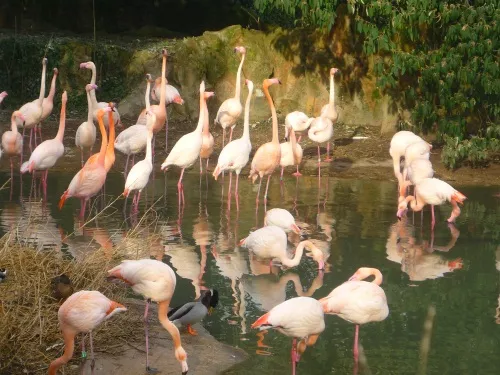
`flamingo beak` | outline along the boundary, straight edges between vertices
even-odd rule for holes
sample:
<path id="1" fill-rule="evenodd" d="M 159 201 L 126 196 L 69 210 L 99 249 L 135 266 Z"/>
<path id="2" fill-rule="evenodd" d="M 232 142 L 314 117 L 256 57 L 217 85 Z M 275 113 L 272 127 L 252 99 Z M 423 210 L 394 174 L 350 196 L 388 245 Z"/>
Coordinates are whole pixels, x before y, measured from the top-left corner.
<path id="1" fill-rule="evenodd" d="M 399 209 L 397 212 L 397 216 L 400 221 L 403 215 L 404 215 L 407 210 L 408 209 Z"/>

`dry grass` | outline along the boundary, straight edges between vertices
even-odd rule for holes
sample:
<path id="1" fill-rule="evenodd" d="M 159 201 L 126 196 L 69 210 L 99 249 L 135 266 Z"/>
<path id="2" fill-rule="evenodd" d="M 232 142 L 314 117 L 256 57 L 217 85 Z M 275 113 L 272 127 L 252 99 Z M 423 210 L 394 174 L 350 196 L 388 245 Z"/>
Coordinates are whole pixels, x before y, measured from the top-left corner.
<path id="1" fill-rule="evenodd" d="M 71 279 L 75 291 L 84 290 L 98 290 L 111 299 L 121 302 L 131 290 L 123 285 L 112 284 L 106 280 L 106 271 L 114 266 L 125 257 L 131 259 L 149 256 L 148 251 L 149 244 L 142 231 L 136 230 L 109 253 L 100 248 L 81 261 L 65 259 L 62 253 L 55 251 L 39 250 L 12 242 L 15 237 L 13 231 L 0 239 L 0 266 L 8 270 L 7 280 L 0 284 L 0 331 L 2 335 L 0 342 L 0 374 L 44 373 L 49 363 L 63 352 L 63 344 L 58 325 L 57 312 L 60 304 L 52 295 L 51 279 L 63 273 Z M 140 318 L 129 313 L 119 314 L 96 330 L 95 343 L 100 351 L 112 352 L 118 345 L 130 340 L 133 335 L 135 340 L 142 335 L 142 322 Z M 138 236 L 142 236 L 142 241 L 136 241 Z M 80 355 L 77 347 L 76 353 Z"/>

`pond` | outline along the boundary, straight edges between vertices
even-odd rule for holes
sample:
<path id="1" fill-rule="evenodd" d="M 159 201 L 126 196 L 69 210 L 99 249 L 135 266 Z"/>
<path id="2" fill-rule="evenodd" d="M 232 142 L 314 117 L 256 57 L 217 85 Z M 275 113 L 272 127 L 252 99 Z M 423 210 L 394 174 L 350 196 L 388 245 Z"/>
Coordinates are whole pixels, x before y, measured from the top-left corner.
<path id="1" fill-rule="evenodd" d="M 51 248 L 77 259 L 102 246 L 110 252 L 136 224 L 141 226 L 141 218 L 145 211 L 156 217 L 155 224 L 147 229 L 159 239 L 151 245 L 151 255 L 165 261 L 177 272 L 178 280 L 173 305 L 191 300 L 204 288 L 216 288 L 220 295 L 220 303 L 214 314 L 205 319 L 204 325 L 217 340 L 245 349 L 251 357 L 228 374 L 289 374 L 291 340 L 276 332 L 260 332 L 250 329 L 251 323 L 273 306 L 298 294 L 321 298 L 347 279 L 361 266 L 377 267 L 384 275 L 383 287 L 387 295 L 390 313 L 385 321 L 361 326 L 360 341 L 366 358 L 358 373 L 389 374 L 417 373 L 438 374 L 497 374 L 500 367 L 498 352 L 500 345 L 500 202 L 493 188 L 453 185 L 468 197 L 455 227 L 445 223 L 451 206 L 436 207 L 437 223 L 433 235 L 430 229 L 430 212 L 426 209 L 423 218 L 411 212 L 400 222 L 396 217 L 397 190 L 394 182 L 338 179 L 325 168 L 320 181 L 315 175 L 296 179 L 288 175 L 281 185 L 277 173 L 272 179 L 267 208 L 281 207 L 291 211 L 307 237 L 329 254 L 326 272 L 319 272 L 312 259 L 305 257 L 297 268 L 284 270 L 250 259 L 247 250 L 238 248 L 238 241 L 263 224 L 264 206 L 262 200 L 257 212 L 255 205 L 256 185 L 251 185 L 245 176 L 240 183 L 239 213 L 232 197 L 230 210 L 227 203 L 228 175 L 216 182 L 211 175 L 198 175 L 198 164 L 186 174 L 184 180 L 186 203 L 184 210 L 178 211 L 176 187 L 179 171 L 174 169 L 165 175 L 155 168 L 155 174 L 140 202 L 138 216 L 130 215 L 131 200 L 116 199 L 123 191 L 122 161 L 120 157 L 107 179 L 105 197 L 96 199 L 91 216 L 112 202 L 104 212 L 82 229 L 78 220 L 79 202 L 71 198 L 60 211 L 56 204 L 75 173 L 62 170 L 49 173 L 47 202 L 41 203 L 39 186 L 31 187 L 31 176 L 24 175 L 20 186 L 17 173 L 12 192 L 7 184 L 0 192 L 0 235 L 14 228 L 17 240 L 42 248 Z M 307 350 L 298 366 L 298 374 L 349 373 L 353 371 L 353 325 L 335 316 L 326 316 L 326 328 L 315 346 Z M 431 306 L 435 308 L 428 356 L 420 354 L 426 318 Z M 10 173 L 3 167 L 0 181 L 7 181 Z M 290 236 L 290 247 L 300 239 Z"/>

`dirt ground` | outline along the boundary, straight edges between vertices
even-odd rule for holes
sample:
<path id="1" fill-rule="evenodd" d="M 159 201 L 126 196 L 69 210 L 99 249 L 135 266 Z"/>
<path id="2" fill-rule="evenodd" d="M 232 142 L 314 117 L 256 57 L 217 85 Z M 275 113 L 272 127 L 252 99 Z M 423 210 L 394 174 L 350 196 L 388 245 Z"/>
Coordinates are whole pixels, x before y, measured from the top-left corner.
<path id="1" fill-rule="evenodd" d="M 247 355 L 244 351 L 219 342 L 210 335 L 201 325 L 197 323 L 194 327 L 198 332 L 198 336 L 191 336 L 181 328 L 181 336 L 182 344 L 188 355 L 189 374 L 216 375 L 247 359 Z M 144 337 L 140 337 L 136 342 L 125 342 L 117 343 L 112 352 L 99 352 L 99 348 L 96 348 L 95 357 L 96 361 L 95 370 L 95 375 L 135 375 L 146 374 L 145 367 L 146 358 Z M 156 305 L 152 304 L 150 308 L 150 361 L 151 367 L 156 368 L 161 375 L 180 374 L 181 370 L 180 364 L 175 360 L 173 344 L 168 332 L 161 326 L 157 318 L 157 312 Z M 127 314 L 134 314 L 140 321 L 143 316 L 144 302 L 135 300 L 127 300 L 126 304 L 128 309 Z M 69 365 L 69 372 L 64 373 L 72 375 L 91 374 L 90 363 L 88 359 L 83 366 L 83 372 L 78 364 Z"/>

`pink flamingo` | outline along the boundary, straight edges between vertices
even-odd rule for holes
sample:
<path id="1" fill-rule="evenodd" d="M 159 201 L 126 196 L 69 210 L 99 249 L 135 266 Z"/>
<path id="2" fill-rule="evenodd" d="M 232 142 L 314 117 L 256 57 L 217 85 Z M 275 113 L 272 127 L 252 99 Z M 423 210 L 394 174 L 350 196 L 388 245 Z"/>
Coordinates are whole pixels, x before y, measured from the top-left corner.
<path id="1" fill-rule="evenodd" d="M 329 99 L 329 103 L 323 106 L 321 110 L 321 117 L 327 117 L 334 124 L 338 121 L 338 113 L 335 106 L 335 95 L 334 76 L 339 70 L 336 68 L 330 68 L 330 84 Z"/>
<path id="2" fill-rule="evenodd" d="M 92 104 L 93 118 L 94 121 L 98 121 L 97 116 L 99 110 L 107 107 L 109 102 L 97 102 L 95 90 L 90 92 Z M 80 64 L 80 69 L 90 69 L 92 72 L 91 80 L 90 84 L 95 85 L 96 83 L 96 69 L 95 65 L 92 61 L 88 61 Z M 115 107 L 114 112 L 115 114 L 114 119 L 115 127 L 119 127 L 119 128 L 123 127 L 122 122 L 121 124 L 120 116 L 117 109 Z M 104 124 L 107 129 L 109 126 L 108 118 L 104 118 Z"/>
<path id="3" fill-rule="evenodd" d="M 104 114 L 112 110 L 109 106 L 105 108 L 99 109 L 97 117 L 100 129 L 102 140 L 101 147 L 97 161 L 94 163 L 87 163 L 73 178 L 68 188 L 63 194 L 59 202 L 59 210 L 64 206 L 65 200 L 71 197 L 76 197 L 81 199 L 81 207 L 80 218 L 83 219 L 86 205 L 89 199 L 99 192 L 104 185 L 107 173 L 105 166 L 105 161 L 107 141 L 107 135 L 103 121 Z"/>
<path id="4" fill-rule="evenodd" d="M 296 374 L 296 364 L 307 347 L 315 344 L 319 336 L 325 329 L 324 314 L 321 303 L 313 298 L 307 297 L 297 297 L 288 300 L 276 306 L 258 319 L 252 324 L 251 328 L 259 328 L 262 330 L 272 328 L 289 337 L 293 337 L 291 356 L 292 362 L 292 375 Z M 297 337 L 300 341 L 297 345 Z"/>
<path id="5" fill-rule="evenodd" d="M 30 140 L 29 144 L 31 150 L 31 144 L 32 140 L 33 130 L 40 121 L 42 116 L 42 107 L 45 93 L 46 71 L 47 59 L 43 57 L 42 62 L 42 74 L 41 81 L 39 99 L 26 103 L 18 110 L 24 115 L 24 121 L 21 121 L 18 117 L 17 122 L 17 126 L 24 126 L 23 131 L 23 140 L 24 138 L 24 134 L 26 129 L 31 129 L 30 134 Z M 21 162 L 22 160 L 22 153 L 21 155 Z"/>
<path id="6" fill-rule="evenodd" d="M 400 195 L 398 199 L 398 203 L 400 203 L 404 200 L 406 196 L 407 190 L 409 186 L 416 185 L 421 181 L 426 178 L 432 178 L 434 175 L 434 171 L 431 163 L 428 159 L 424 158 L 417 158 L 412 161 L 408 165 L 405 161 L 405 173 L 408 180 L 404 180 L 403 184 L 400 188 Z"/>
<path id="7" fill-rule="evenodd" d="M 272 79 L 265 79 L 263 82 L 263 90 L 266 97 L 272 113 L 272 141 L 261 145 L 257 150 L 252 161 L 249 177 L 254 182 L 259 176 L 260 178 L 259 187 L 256 200 L 257 205 L 258 205 L 261 186 L 263 176 L 267 175 L 268 176 L 264 198 L 264 203 L 267 203 L 267 196 L 270 178 L 275 169 L 280 164 L 281 154 L 280 146 L 278 138 L 278 124 L 276 110 L 268 89 L 272 84 L 282 84 L 278 78 L 274 78 Z"/>
<path id="8" fill-rule="evenodd" d="M 165 96 L 166 114 L 166 118 L 165 125 L 166 129 L 165 140 L 165 145 L 167 145 L 168 137 L 168 107 L 173 103 L 183 105 L 184 101 L 180 95 L 179 91 L 173 86 L 169 84 L 167 79 L 165 77 Z M 151 93 L 153 100 L 159 101 L 158 97 L 162 98 L 161 97 L 161 77 L 157 77 L 153 90 Z"/>
<path id="9" fill-rule="evenodd" d="M 42 142 L 41 127 L 41 122 L 48 118 L 52 112 L 53 108 L 53 103 L 55 94 L 56 86 L 56 82 L 58 74 L 58 69 L 54 67 L 53 71 L 53 75 L 50 88 L 49 93 L 47 97 L 43 99 L 42 106 L 42 114 L 38 128 L 40 139 Z M 35 129 L 35 137 L 36 135 L 36 127 Z"/>
<path id="10" fill-rule="evenodd" d="M 19 111 L 13 111 L 11 118 L 11 130 L 3 133 L 1 142 L 2 142 L 3 153 L 10 157 L 11 177 L 11 185 L 13 182 L 13 161 L 12 159 L 14 156 L 21 155 L 23 146 L 23 137 L 18 131 L 16 120 L 17 116 L 22 121 L 24 121 L 24 115 Z"/>
<path id="11" fill-rule="evenodd" d="M 92 374 L 94 372 L 95 362 L 93 348 L 92 330 L 98 326 L 104 321 L 110 318 L 117 313 L 128 310 L 122 305 L 109 299 L 101 293 L 97 291 L 87 291 L 83 290 L 75 293 L 68 297 L 64 303 L 60 306 L 58 313 L 59 324 L 62 331 L 64 342 L 64 354 L 60 357 L 51 362 L 48 371 L 48 375 L 56 375 L 59 368 L 68 362 L 73 357 L 75 342 L 75 338 L 78 333 L 90 333 L 91 361 Z"/>
<path id="12" fill-rule="evenodd" d="M 107 104 L 111 109 L 108 113 L 108 123 L 110 124 L 109 131 L 109 138 L 107 144 L 104 164 L 105 166 L 106 172 L 109 172 L 115 161 L 114 143 L 115 139 L 115 128 L 113 115 L 114 113 L 114 109 L 116 108 L 114 103 L 111 102 Z M 91 155 L 85 164 L 85 166 L 97 163 L 100 153 L 95 154 Z"/>
<path id="13" fill-rule="evenodd" d="M 6 91 L 4 91 L 0 93 L 0 104 L 2 103 L 5 98 L 6 96 L 7 98 L 8 94 Z"/>
<path id="14" fill-rule="evenodd" d="M 209 98 L 208 93 L 205 93 L 204 108 L 204 119 L 202 137 L 202 144 L 199 157 L 200 161 L 200 175 L 203 171 L 202 166 L 202 159 L 206 159 L 206 173 L 208 170 L 208 165 L 209 159 L 213 152 L 214 148 L 214 139 L 212 135 L 209 130 L 209 115 L 207 103 L 207 99 Z"/>
<path id="15" fill-rule="evenodd" d="M 414 160 L 419 159 L 425 159 L 429 160 L 430 156 L 430 152 L 432 148 L 432 145 L 424 141 L 420 141 L 411 144 L 406 148 L 404 156 L 403 181 L 406 181 L 408 172 L 407 168 Z"/>
<path id="16" fill-rule="evenodd" d="M 296 166 L 296 171 L 291 175 L 298 177 L 303 175 L 299 171 L 299 166 L 302 160 L 303 150 L 299 143 L 298 143 L 296 139 L 295 132 L 292 127 L 289 131 L 290 136 L 288 141 L 284 142 L 280 144 L 281 156 L 280 160 L 281 172 L 280 179 L 283 180 L 283 176 L 284 168 L 288 166 Z"/>
<path id="17" fill-rule="evenodd" d="M 233 130 L 243 110 L 240 97 L 241 89 L 241 73 L 246 54 L 246 47 L 238 46 L 234 48 L 234 52 L 239 52 L 242 56 L 237 72 L 236 81 L 235 96 L 224 101 L 219 108 L 214 123 L 216 124 L 220 124 L 223 129 L 223 148 L 225 143 L 225 133 L 227 127 L 231 127 L 229 142 L 231 142 Z"/>
<path id="18" fill-rule="evenodd" d="M 146 344 L 146 372 L 155 371 L 149 366 L 148 312 L 150 301 L 158 302 L 158 318 L 163 327 L 168 331 L 172 338 L 174 343 L 176 359 L 181 363 L 182 373 L 184 375 L 188 373 L 187 355 L 182 346 L 180 335 L 178 329 L 168 318 L 169 307 L 176 285 L 176 277 L 174 272 L 166 263 L 151 259 L 142 259 L 138 260 L 125 260 L 119 265 L 108 271 L 109 278 L 119 279 L 131 286 L 133 291 L 145 297 L 146 301 L 144 316 Z"/>
<path id="19" fill-rule="evenodd" d="M 326 297 L 319 300 L 323 307 L 324 313 L 336 315 L 356 325 L 354 344 L 354 354 L 356 369 L 358 361 L 358 347 L 359 325 L 365 324 L 371 322 L 377 322 L 385 320 L 389 313 L 386 296 L 384 291 L 380 286 L 383 280 L 382 274 L 378 269 L 362 267 L 357 270 L 349 280 L 336 288 Z M 376 278 L 371 282 L 362 281 L 372 275 Z"/>
<path id="20" fill-rule="evenodd" d="M 89 148 L 91 155 L 96 138 L 96 128 L 93 122 L 92 102 L 90 95 L 90 91 L 97 89 L 97 85 L 87 84 L 86 86 L 86 90 L 88 106 L 88 114 L 87 121 L 82 123 L 78 128 L 75 137 L 75 143 L 78 148 L 80 148 L 81 154 L 81 163 L 82 167 L 84 166 L 83 148 Z"/>
<path id="21" fill-rule="evenodd" d="M 433 178 L 425 178 L 415 185 L 415 191 L 416 197 L 411 195 L 407 196 L 398 206 L 397 216 L 400 219 L 407 210 L 408 203 L 409 203 L 413 211 L 421 211 L 426 204 L 430 204 L 432 215 L 431 228 L 434 228 L 435 222 L 434 205 L 441 205 L 448 201 L 450 202 L 453 208 L 450 217 L 446 220 L 450 223 L 454 223 L 456 218 L 459 216 L 461 211 L 458 204 L 462 204 L 466 197 L 447 183 L 439 179 Z"/>
<path id="22" fill-rule="evenodd" d="M 286 232 L 294 231 L 296 234 L 300 234 L 301 232 L 300 228 L 296 224 L 294 217 L 290 213 L 290 212 L 284 209 L 278 208 L 274 208 L 267 211 L 265 215 L 264 222 L 265 227 L 270 225 L 277 226 L 281 228 Z"/>
<path id="23" fill-rule="evenodd" d="M 295 112 L 288 113 L 285 119 L 285 140 L 288 140 L 289 129 L 293 129 L 296 134 L 300 132 L 299 138 L 296 142 L 300 143 L 303 132 L 307 130 L 314 119 L 313 117 L 308 117 L 305 113 L 298 111 L 293 111 Z"/>
<path id="24" fill-rule="evenodd" d="M 167 171 L 172 164 L 181 168 L 182 168 L 180 177 L 178 183 L 179 207 L 185 203 L 184 198 L 184 192 L 182 180 L 185 169 L 191 167 L 199 157 L 202 144 L 202 131 L 205 113 L 204 108 L 205 99 L 215 94 L 212 92 L 205 92 L 205 84 L 203 80 L 200 85 L 200 105 L 199 120 L 196 129 L 189 133 L 184 135 L 178 140 L 161 166 L 161 171 Z"/>
<path id="25" fill-rule="evenodd" d="M 34 177 L 34 171 L 45 171 L 42 177 L 42 181 L 44 186 L 44 192 L 46 196 L 48 169 L 53 167 L 58 160 L 64 153 L 64 148 L 63 141 L 65 129 L 66 110 L 67 100 L 67 94 L 64 90 L 62 97 L 59 127 L 55 138 L 43 142 L 37 146 L 31 155 L 28 161 L 23 164 L 20 169 L 21 173 L 32 172 Z"/>

